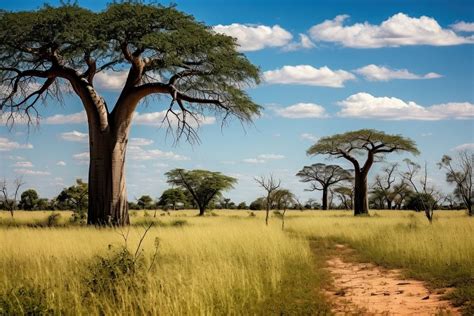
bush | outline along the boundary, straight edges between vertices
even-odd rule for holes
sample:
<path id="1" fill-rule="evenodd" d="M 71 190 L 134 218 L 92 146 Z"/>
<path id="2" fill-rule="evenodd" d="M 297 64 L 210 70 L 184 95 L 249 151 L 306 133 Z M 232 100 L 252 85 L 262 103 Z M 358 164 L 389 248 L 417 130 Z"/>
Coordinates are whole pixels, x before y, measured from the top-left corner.
<path id="1" fill-rule="evenodd" d="M 46 315 L 53 314 L 53 310 L 48 307 L 47 292 L 45 289 L 28 286 L 23 286 L 4 293 L 0 293 L 0 315 Z"/>
<path id="2" fill-rule="evenodd" d="M 433 209 L 437 208 L 436 207 L 436 202 L 432 195 L 431 195 L 427 193 L 412 193 L 407 199 L 407 201 L 405 205 L 405 208 L 410 210 L 414 210 L 418 212 L 421 211 L 425 211 L 427 207 L 433 206 Z"/>

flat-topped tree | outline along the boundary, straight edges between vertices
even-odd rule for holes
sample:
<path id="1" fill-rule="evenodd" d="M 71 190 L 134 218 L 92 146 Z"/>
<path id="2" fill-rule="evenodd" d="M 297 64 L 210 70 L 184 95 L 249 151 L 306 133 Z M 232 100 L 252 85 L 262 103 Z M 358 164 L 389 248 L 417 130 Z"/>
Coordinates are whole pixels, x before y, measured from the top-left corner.
<path id="1" fill-rule="evenodd" d="M 242 121 L 250 121 L 261 110 L 242 89 L 259 82 L 259 70 L 247 60 L 245 56 L 237 52 L 235 39 L 215 33 L 212 29 L 174 8 L 153 4 L 145 4 L 140 1 L 111 2 L 102 12 L 94 12 L 69 3 L 57 7 L 45 6 L 35 11 L 13 12 L 0 11 L 0 85 L 3 91 L 0 95 L 0 111 L 13 123 L 19 112 L 31 121 L 38 117 L 38 105 L 47 98 L 61 100 L 62 85 L 69 85 L 81 101 L 87 114 L 90 150 L 88 223 L 98 225 L 123 225 L 129 223 L 124 167 L 126 150 L 133 114 L 140 101 L 156 96 L 166 96 L 166 121 L 170 126 L 177 123 L 176 138 L 183 136 L 189 141 L 196 140 L 197 135 L 193 127 L 201 114 L 212 113 L 222 118 L 235 117 Z M 128 71 L 126 81 L 115 104 L 111 107 L 99 94 L 94 84 L 94 78 L 100 71 Z"/>
<path id="2" fill-rule="evenodd" d="M 390 135 L 383 132 L 371 129 L 363 129 L 361 130 L 353 131 L 322 138 L 307 150 L 307 155 L 329 155 L 338 158 L 343 158 L 351 162 L 354 167 L 354 215 L 359 215 L 368 214 L 367 181 L 368 173 L 373 163 L 382 159 L 386 154 L 394 152 L 408 152 L 416 155 L 419 153 L 414 141 L 400 135 Z M 360 163 L 360 158 L 366 159 Z"/>
<path id="3" fill-rule="evenodd" d="M 314 190 L 322 191 L 322 209 L 327 211 L 328 207 L 328 191 L 331 186 L 337 183 L 344 181 L 348 181 L 352 180 L 352 172 L 341 167 L 336 165 L 328 165 L 320 163 L 316 163 L 309 166 L 305 166 L 295 175 L 299 177 L 301 182 L 309 183 L 310 187 L 307 191 L 316 191 Z"/>
<path id="4" fill-rule="evenodd" d="M 210 202 L 221 195 L 222 191 L 231 189 L 237 183 L 237 179 L 224 175 L 219 172 L 215 172 L 204 170 L 194 170 L 174 169 L 164 174 L 168 177 L 167 183 L 174 185 L 189 192 L 199 209 L 199 216 L 203 216 Z"/>

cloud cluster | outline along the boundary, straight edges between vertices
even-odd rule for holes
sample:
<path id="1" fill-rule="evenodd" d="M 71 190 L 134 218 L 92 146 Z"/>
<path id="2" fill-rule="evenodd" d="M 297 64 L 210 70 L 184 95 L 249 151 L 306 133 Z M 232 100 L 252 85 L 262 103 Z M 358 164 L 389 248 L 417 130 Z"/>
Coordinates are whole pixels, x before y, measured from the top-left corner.
<path id="1" fill-rule="evenodd" d="M 79 124 L 86 123 L 87 121 L 87 117 L 85 111 L 81 111 L 76 113 L 64 115 L 62 114 L 58 114 L 45 118 L 43 121 L 44 124 L 53 125 L 74 124 Z"/>
<path id="2" fill-rule="evenodd" d="M 74 130 L 74 131 L 62 133 L 60 135 L 61 139 L 68 141 L 74 142 L 78 142 L 85 143 L 88 141 L 88 133 L 84 133 Z"/>
<path id="3" fill-rule="evenodd" d="M 474 151 L 474 143 L 466 143 L 457 146 L 452 149 L 454 151 Z"/>
<path id="4" fill-rule="evenodd" d="M 343 87 L 345 82 L 349 80 L 354 80 L 355 76 L 351 73 L 343 70 L 332 70 L 326 66 L 320 68 L 316 68 L 310 65 L 304 65 L 290 66 L 288 65 L 278 69 L 266 71 L 263 74 L 264 82 L 272 84 L 296 84 L 314 86 L 320 86 L 338 88 Z"/>
<path id="5" fill-rule="evenodd" d="M 316 136 L 310 133 L 303 133 L 299 136 L 303 139 L 306 140 L 313 142 L 316 142 L 319 138 Z"/>
<path id="6" fill-rule="evenodd" d="M 96 88 L 107 90 L 120 90 L 124 87 L 128 74 L 128 70 L 122 71 L 113 71 L 104 71 L 97 73 L 94 78 Z"/>
<path id="7" fill-rule="evenodd" d="M 425 79 L 433 79 L 440 78 L 443 77 L 439 74 L 432 72 L 423 75 L 419 75 L 412 73 L 406 69 L 391 69 L 387 67 L 383 66 L 379 66 L 371 64 L 355 70 L 355 72 L 361 75 L 366 79 L 370 81 L 387 81 L 395 79 L 404 79 L 408 80 Z"/>
<path id="8" fill-rule="evenodd" d="M 458 32 L 474 32 L 474 23 L 472 22 L 467 22 L 461 21 L 451 25 L 451 27 L 452 29 Z"/>
<path id="9" fill-rule="evenodd" d="M 166 111 L 161 111 L 157 112 L 153 112 L 145 113 L 134 112 L 133 122 L 138 125 L 143 125 L 156 126 L 160 127 L 164 125 L 166 128 L 168 123 L 165 119 Z M 195 119 L 188 115 L 186 118 L 187 122 L 194 128 L 201 125 L 211 125 L 216 122 L 216 118 L 212 116 L 207 116 L 197 115 Z M 178 119 L 173 115 L 168 115 L 169 123 L 174 127 L 178 126 Z"/>
<path id="10" fill-rule="evenodd" d="M 311 118 L 323 118 L 328 117 L 326 113 L 325 108 L 317 104 L 311 103 L 299 103 L 280 109 L 276 109 L 275 111 L 277 115 L 283 117 L 292 119 Z"/>
<path id="11" fill-rule="evenodd" d="M 377 97 L 367 93 L 361 92 L 350 96 L 344 100 L 337 103 L 343 108 L 337 114 L 342 117 L 365 118 L 395 120 L 430 120 L 453 119 L 470 119 L 474 118 L 474 104 L 466 102 L 462 103 L 447 103 L 434 105 L 426 107 L 419 105 L 412 101 L 407 102 L 394 97 Z"/>
<path id="12" fill-rule="evenodd" d="M 293 38 L 292 34 L 278 25 L 271 26 L 261 25 L 247 25 L 236 23 L 228 25 L 217 25 L 213 28 L 215 32 L 227 35 L 236 38 L 239 45 L 239 50 L 244 52 L 247 51 L 254 51 L 269 47 L 281 47 L 287 45 Z"/>
<path id="13" fill-rule="evenodd" d="M 398 13 L 384 21 L 379 25 L 374 25 L 367 22 L 348 25 L 343 24 L 350 17 L 347 15 L 340 15 L 331 20 L 327 20 L 310 28 L 309 33 L 311 37 L 314 41 L 321 41 L 338 43 L 346 47 L 359 48 L 369 48 L 392 47 L 415 45 L 425 45 L 442 46 L 466 44 L 474 42 L 473 37 L 464 37 L 457 34 L 452 30 L 442 28 L 435 19 L 425 16 L 414 18 L 402 13 Z"/>
<path id="14" fill-rule="evenodd" d="M 18 174 L 24 175 L 37 176 L 44 176 L 49 175 L 52 173 L 45 171 L 40 171 L 28 169 L 14 169 L 14 172 Z"/>
<path id="15" fill-rule="evenodd" d="M 30 144 L 20 144 L 17 142 L 9 140 L 9 139 L 4 137 L 0 137 L 0 152 L 5 151 L 9 151 L 17 149 L 32 149 L 34 145 Z"/>
<path id="16" fill-rule="evenodd" d="M 248 158 L 241 160 L 245 163 L 254 164 L 261 164 L 265 163 L 270 160 L 280 160 L 285 158 L 285 156 L 280 154 L 261 154 L 254 158 Z"/>

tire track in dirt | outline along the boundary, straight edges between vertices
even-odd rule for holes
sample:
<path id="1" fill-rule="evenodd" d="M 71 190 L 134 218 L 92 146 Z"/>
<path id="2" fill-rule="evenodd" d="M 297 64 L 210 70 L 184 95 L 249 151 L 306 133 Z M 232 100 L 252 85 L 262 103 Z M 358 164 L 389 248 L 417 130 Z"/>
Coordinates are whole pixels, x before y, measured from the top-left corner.
<path id="1" fill-rule="evenodd" d="M 344 261 L 344 256 L 353 251 L 343 245 L 336 245 L 336 254 L 326 261 L 327 268 L 333 279 L 333 287 L 325 291 L 333 305 L 333 312 L 337 315 L 359 314 L 369 315 L 460 315 L 459 310 L 451 306 L 448 301 L 440 299 L 448 289 L 443 290 L 431 291 L 420 281 L 402 278 L 400 270 L 388 270 L 370 263 L 361 263 Z"/>

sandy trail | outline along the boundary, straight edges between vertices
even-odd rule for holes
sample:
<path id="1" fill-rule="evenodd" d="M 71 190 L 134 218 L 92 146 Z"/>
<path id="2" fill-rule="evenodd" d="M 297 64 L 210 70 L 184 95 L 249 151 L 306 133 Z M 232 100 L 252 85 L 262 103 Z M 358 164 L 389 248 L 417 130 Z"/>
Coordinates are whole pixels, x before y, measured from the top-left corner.
<path id="1" fill-rule="evenodd" d="M 334 280 L 332 289 L 326 292 L 334 304 L 333 312 L 337 315 L 357 314 L 372 315 L 461 315 L 457 309 L 449 305 L 449 301 L 441 300 L 442 291 L 432 292 L 420 281 L 402 278 L 399 270 L 388 270 L 369 263 L 356 263 L 342 260 L 343 254 L 352 251 L 343 245 L 337 245 L 337 254 L 327 261 L 327 268 L 330 272 Z"/>

